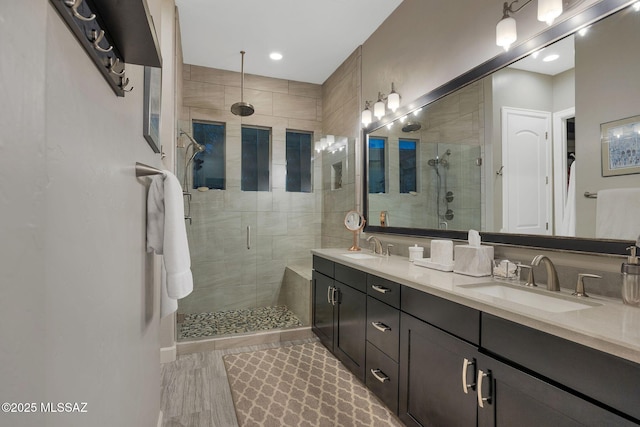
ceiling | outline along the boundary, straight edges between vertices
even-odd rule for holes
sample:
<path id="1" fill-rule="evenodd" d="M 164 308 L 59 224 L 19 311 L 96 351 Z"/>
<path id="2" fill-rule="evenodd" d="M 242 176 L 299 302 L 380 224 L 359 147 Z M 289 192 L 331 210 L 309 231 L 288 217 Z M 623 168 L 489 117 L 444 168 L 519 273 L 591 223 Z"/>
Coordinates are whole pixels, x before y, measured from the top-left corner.
<path id="1" fill-rule="evenodd" d="M 575 67 L 574 34 L 567 37 L 520 60 L 510 65 L 510 67 L 527 71 L 550 75 L 554 76 Z M 548 62 L 543 60 L 551 55 L 558 55 L 558 59 Z"/>
<path id="2" fill-rule="evenodd" d="M 319 1 L 297 0 L 175 0 L 179 11 L 184 63 L 239 72 L 241 63 L 240 50 L 246 51 L 244 69 L 246 73 L 310 83 L 322 84 L 355 49 L 364 42 L 396 8 L 403 0 L 327 0 Z M 275 50 L 283 55 L 282 61 L 272 61 L 268 55 Z"/>

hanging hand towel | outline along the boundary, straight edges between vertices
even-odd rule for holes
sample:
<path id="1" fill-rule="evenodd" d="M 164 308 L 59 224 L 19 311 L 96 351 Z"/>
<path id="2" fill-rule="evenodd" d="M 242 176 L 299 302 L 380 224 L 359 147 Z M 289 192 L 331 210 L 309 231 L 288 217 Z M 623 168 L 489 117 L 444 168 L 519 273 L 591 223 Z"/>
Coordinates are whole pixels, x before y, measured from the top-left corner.
<path id="1" fill-rule="evenodd" d="M 173 173 L 164 170 L 164 176 L 160 175 L 153 176 L 149 191 L 147 205 L 147 250 L 163 256 L 166 288 L 162 290 L 162 294 L 173 300 L 184 298 L 193 291 L 193 279 L 190 267 L 190 255 L 187 238 L 186 231 L 182 190 L 179 182 Z M 175 303 L 164 298 L 161 311 L 165 314 L 175 311 Z"/>
<path id="2" fill-rule="evenodd" d="M 596 238 L 631 240 L 635 241 L 640 233 L 640 203 L 640 188 L 620 188 L 616 189 L 602 190 L 597 192 L 596 229 Z"/>

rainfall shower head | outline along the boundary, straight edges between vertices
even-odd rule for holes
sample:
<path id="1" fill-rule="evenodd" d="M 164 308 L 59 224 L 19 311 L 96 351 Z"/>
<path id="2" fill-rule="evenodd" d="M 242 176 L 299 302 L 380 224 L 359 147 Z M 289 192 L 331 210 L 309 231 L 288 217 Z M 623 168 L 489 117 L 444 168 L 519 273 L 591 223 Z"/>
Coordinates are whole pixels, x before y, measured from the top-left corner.
<path id="1" fill-rule="evenodd" d="M 401 130 L 406 133 L 411 132 L 417 131 L 417 130 L 421 129 L 421 124 L 418 122 L 407 122 L 402 128 Z"/>
<path id="2" fill-rule="evenodd" d="M 241 64 L 241 101 L 234 103 L 231 107 L 231 112 L 235 115 L 243 117 L 252 115 L 255 110 L 252 104 L 243 101 L 244 87 L 244 59 L 245 51 L 240 51 L 242 57 Z"/>

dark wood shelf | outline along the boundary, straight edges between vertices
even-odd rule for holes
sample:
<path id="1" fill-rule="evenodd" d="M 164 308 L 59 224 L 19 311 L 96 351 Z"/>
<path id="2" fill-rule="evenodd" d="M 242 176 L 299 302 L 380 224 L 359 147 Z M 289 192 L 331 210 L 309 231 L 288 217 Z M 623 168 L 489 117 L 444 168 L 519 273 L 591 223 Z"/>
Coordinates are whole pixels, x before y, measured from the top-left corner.
<path id="1" fill-rule="evenodd" d="M 162 61 L 159 44 L 153 20 L 149 12 L 146 0 L 84 0 L 92 5 L 103 22 L 126 63 L 155 67 L 162 67 Z"/>

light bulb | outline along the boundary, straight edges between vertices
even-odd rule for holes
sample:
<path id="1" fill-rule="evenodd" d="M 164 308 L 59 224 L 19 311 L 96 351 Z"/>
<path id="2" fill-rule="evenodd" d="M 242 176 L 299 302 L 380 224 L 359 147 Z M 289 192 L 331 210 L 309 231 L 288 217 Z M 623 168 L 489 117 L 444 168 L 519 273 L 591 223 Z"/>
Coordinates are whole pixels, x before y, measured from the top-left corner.
<path id="1" fill-rule="evenodd" d="M 362 111 L 361 116 L 361 121 L 363 125 L 365 127 L 369 125 L 372 121 L 372 114 L 371 110 L 367 107 L 366 109 Z"/>
<path id="2" fill-rule="evenodd" d="M 381 119 L 385 114 L 385 106 L 383 101 L 382 101 L 380 97 L 377 102 L 374 104 L 373 115 L 379 119 Z"/>
<path id="3" fill-rule="evenodd" d="M 501 47 L 503 47 L 506 52 L 513 42 L 514 43 L 517 39 L 516 22 L 514 18 L 510 17 L 505 17 L 496 25 L 496 44 Z"/>
<path id="4" fill-rule="evenodd" d="M 551 25 L 555 19 L 562 14 L 563 8 L 562 3 L 564 2 L 561 0 L 538 0 L 538 20 L 544 22 L 545 22 L 549 25 Z"/>
<path id="5" fill-rule="evenodd" d="M 391 93 L 388 95 L 387 100 L 387 107 L 393 112 L 394 112 L 399 108 L 400 104 L 400 95 L 396 92 L 395 91 L 394 87 L 394 83 L 392 83 L 391 88 Z"/>

